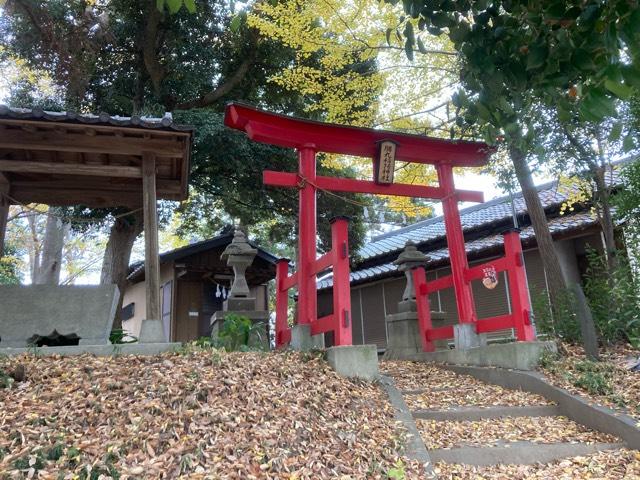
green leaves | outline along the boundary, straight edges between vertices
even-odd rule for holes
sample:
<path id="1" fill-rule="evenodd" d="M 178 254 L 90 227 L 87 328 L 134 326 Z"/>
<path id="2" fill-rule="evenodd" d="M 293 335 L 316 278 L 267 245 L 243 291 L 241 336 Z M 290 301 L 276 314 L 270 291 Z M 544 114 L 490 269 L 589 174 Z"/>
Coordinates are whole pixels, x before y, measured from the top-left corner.
<path id="1" fill-rule="evenodd" d="M 619 98 L 625 100 L 629 98 L 632 94 L 634 89 L 625 84 L 611 80 L 607 79 L 604 81 L 605 88 L 611 92 Z"/>
<path id="2" fill-rule="evenodd" d="M 527 64 L 526 69 L 531 70 L 543 67 L 548 56 L 548 48 L 543 45 L 538 45 L 536 46 L 532 46 L 529 50 L 527 58 Z"/>
<path id="3" fill-rule="evenodd" d="M 236 32 L 238 32 L 242 24 L 244 19 L 244 15 L 241 13 L 233 17 L 233 18 L 230 23 L 230 27 L 231 31 Z"/>
<path id="4" fill-rule="evenodd" d="M 416 40 L 412 23 L 407 20 L 404 31 L 405 41 L 405 52 L 409 60 L 413 61 L 414 57 L 413 53 L 413 48 L 416 42 Z"/>
<path id="5" fill-rule="evenodd" d="M 585 96 L 580 106 L 580 112 L 583 118 L 588 121 L 600 122 L 607 117 L 616 117 L 615 101 L 603 90 L 597 89 L 591 89 Z"/>
<path id="6" fill-rule="evenodd" d="M 156 6 L 159 11 L 164 11 L 165 7 L 166 6 L 170 14 L 176 14 L 180 10 L 183 4 L 189 13 L 195 13 L 197 9 L 195 2 L 195 0 L 156 0 Z"/>

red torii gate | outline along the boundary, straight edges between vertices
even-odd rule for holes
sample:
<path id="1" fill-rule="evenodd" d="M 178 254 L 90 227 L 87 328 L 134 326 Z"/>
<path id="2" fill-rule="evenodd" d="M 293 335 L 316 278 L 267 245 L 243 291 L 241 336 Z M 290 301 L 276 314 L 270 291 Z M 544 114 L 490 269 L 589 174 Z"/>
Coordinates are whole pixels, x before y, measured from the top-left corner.
<path id="1" fill-rule="evenodd" d="M 457 201 L 483 202 L 483 192 L 454 189 L 453 167 L 475 167 L 485 165 L 491 152 L 487 145 L 477 142 L 453 141 L 372 129 L 329 124 L 272 113 L 239 103 L 231 103 L 225 108 L 225 126 L 244 131 L 253 141 L 297 149 L 299 158 L 298 173 L 263 171 L 263 182 L 268 185 L 299 189 L 299 218 L 297 271 L 289 277 L 287 260 L 278 263 L 276 282 L 276 346 L 290 342 L 291 334 L 287 324 L 287 290 L 298 285 L 298 324 L 310 324 L 312 335 L 334 330 L 334 344 L 351 345 L 351 312 L 346 219 L 339 219 L 332 223 L 332 251 L 317 259 L 316 189 L 332 191 L 429 198 L 442 201 L 452 274 L 430 289 L 423 275 L 415 274 L 420 328 L 424 351 L 433 350 L 432 340 L 452 333 L 432 330 L 427 295 L 431 291 L 454 286 L 459 323 L 478 323 L 470 281 L 477 278 L 478 266 L 469 270 Z M 320 176 L 316 176 L 316 152 L 322 152 L 376 158 L 380 155 L 380 144 L 392 144 L 396 160 L 434 165 L 438 174 L 439 186 L 425 186 L 393 183 L 392 176 L 384 182 Z M 522 258 L 516 259 L 514 240 L 509 238 L 511 250 L 499 265 L 500 269 L 518 273 L 509 278 L 511 296 L 520 310 L 499 318 L 486 328 L 478 330 L 487 331 L 510 326 L 516 328 L 519 340 L 533 340 Z M 317 319 L 317 273 L 331 266 L 334 270 L 333 281 L 334 310 L 330 316 Z"/>

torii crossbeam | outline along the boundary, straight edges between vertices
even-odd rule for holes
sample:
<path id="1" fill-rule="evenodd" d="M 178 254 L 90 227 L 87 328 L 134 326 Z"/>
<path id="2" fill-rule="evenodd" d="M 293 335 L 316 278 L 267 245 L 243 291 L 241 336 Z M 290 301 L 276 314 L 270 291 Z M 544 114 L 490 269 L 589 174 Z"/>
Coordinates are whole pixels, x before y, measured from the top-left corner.
<path id="1" fill-rule="evenodd" d="M 454 189 L 453 167 L 478 167 L 486 164 L 491 151 L 485 144 L 476 142 L 453 141 L 372 129 L 329 124 L 272 113 L 239 103 L 231 103 L 226 108 L 225 125 L 245 132 L 250 139 L 263 143 L 297 149 L 299 158 L 298 173 L 263 171 L 263 181 L 267 185 L 299 189 L 299 218 L 297 271 L 289 277 L 285 262 L 279 266 L 277 278 L 276 323 L 276 344 L 280 346 L 290 341 L 290 332 L 287 327 L 287 290 L 297 285 L 298 291 L 297 324 L 310 324 L 312 334 L 334 331 L 334 344 L 339 345 L 351 345 L 351 319 L 350 290 L 346 238 L 346 223 L 338 221 L 332 227 L 333 251 L 317 259 L 316 189 L 332 191 L 404 196 L 442 200 L 451 266 L 451 285 L 454 287 L 460 323 L 475 323 L 477 319 L 469 275 L 469 270 L 457 202 L 462 201 L 483 202 L 483 192 Z M 438 176 L 439 186 L 426 186 L 392 183 L 393 169 L 391 166 L 391 181 L 369 181 L 316 175 L 316 153 L 323 152 L 378 159 L 383 144 L 392 144 L 395 160 L 435 165 Z M 317 273 L 330 266 L 334 266 L 334 313 L 326 317 L 317 319 Z M 422 318 L 421 322 L 424 345 L 431 324 L 430 319 Z M 422 316 L 430 314 L 422 308 Z"/>

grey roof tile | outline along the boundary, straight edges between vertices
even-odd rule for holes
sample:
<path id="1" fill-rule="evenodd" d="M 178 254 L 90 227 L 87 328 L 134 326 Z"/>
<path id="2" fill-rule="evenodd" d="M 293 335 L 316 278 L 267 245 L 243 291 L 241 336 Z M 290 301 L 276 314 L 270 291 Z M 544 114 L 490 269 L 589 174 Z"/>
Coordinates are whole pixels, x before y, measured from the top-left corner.
<path id="1" fill-rule="evenodd" d="M 166 112 L 163 117 L 151 117 L 134 115 L 129 117 L 108 114 L 103 112 L 98 114 L 70 112 L 60 112 L 46 111 L 40 108 L 27 109 L 23 108 L 15 108 L 0 104 L 0 118 L 41 121 L 64 122 L 75 124 L 83 124 L 108 125 L 122 127 L 168 130 L 173 131 L 184 131 L 188 132 L 194 129 L 188 126 L 175 124 L 171 112 Z"/>

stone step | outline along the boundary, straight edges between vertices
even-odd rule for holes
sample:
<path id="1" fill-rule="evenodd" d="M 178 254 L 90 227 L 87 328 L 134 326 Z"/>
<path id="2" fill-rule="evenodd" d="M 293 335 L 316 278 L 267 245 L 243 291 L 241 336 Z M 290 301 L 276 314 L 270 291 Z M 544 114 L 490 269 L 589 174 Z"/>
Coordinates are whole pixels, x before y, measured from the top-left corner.
<path id="1" fill-rule="evenodd" d="M 437 449 L 428 451 L 433 463 L 442 462 L 453 464 L 461 464 L 477 466 L 485 466 L 501 464 L 532 464 L 552 462 L 563 458 L 587 455 L 600 451 L 620 449 L 626 446 L 622 443 L 595 443 L 591 444 L 581 443 L 559 443 L 543 444 L 524 441 L 507 443 L 498 446 L 488 447 L 461 447 L 449 449 Z"/>
<path id="2" fill-rule="evenodd" d="M 423 388 L 417 389 L 401 390 L 402 395 L 418 395 L 433 392 L 439 392 L 455 390 L 459 390 L 459 388 L 449 387 L 440 387 L 436 388 Z"/>
<path id="3" fill-rule="evenodd" d="M 456 407 L 446 410 L 436 409 L 429 409 L 413 411 L 412 414 L 415 419 L 424 419 L 440 421 L 474 421 L 484 419 L 488 419 L 508 417 L 539 417 L 556 416 L 560 415 L 560 411 L 558 407 L 553 405 L 541 405 L 537 406 L 495 406 L 482 408 L 475 406 L 464 406 Z"/>

